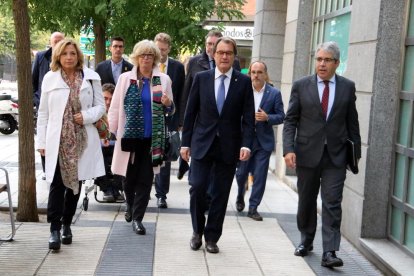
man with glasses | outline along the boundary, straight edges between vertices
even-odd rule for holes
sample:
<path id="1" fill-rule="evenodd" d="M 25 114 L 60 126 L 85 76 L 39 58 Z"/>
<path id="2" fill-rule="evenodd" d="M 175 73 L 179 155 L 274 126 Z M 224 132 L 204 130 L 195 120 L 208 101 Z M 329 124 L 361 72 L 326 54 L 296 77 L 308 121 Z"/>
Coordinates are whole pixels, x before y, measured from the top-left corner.
<path id="1" fill-rule="evenodd" d="M 124 39 L 121 37 L 112 37 L 110 43 L 109 50 L 111 53 L 111 59 L 109 60 L 103 61 L 98 64 L 96 68 L 96 72 L 100 75 L 102 84 L 109 83 L 116 84 L 120 75 L 125 72 L 132 70 L 133 65 L 127 61 L 123 59 L 124 49 Z"/>
<path id="2" fill-rule="evenodd" d="M 213 50 L 215 44 L 218 39 L 223 36 L 220 30 L 213 29 L 208 32 L 205 38 L 205 48 L 201 54 L 195 56 L 190 59 L 187 66 L 185 83 L 183 93 L 181 99 L 180 120 L 180 126 L 183 126 L 184 115 L 187 102 L 191 87 L 196 73 L 207 70 L 214 69 L 215 65 Z M 240 66 L 239 62 L 237 58 L 234 58 L 233 68 L 240 71 Z"/>
<path id="3" fill-rule="evenodd" d="M 249 77 L 232 68 L 237 50 L 236 43 L 233 39 L 226 37 L 220 37 L 212 51 L 217 68 L 196 74 L 192 85 L 184 120 L 182 139 L 182 146 L 180 151 L 182 159 L 188 162 L 191 155 L 191 172 L 189 176 L 190 192 L 190 208 L 193 230 L 193 235 L 190 242 L 191 249 L 198 250 L 202 244 L 202 237 L 204 234 L 207 253 L 219 253 L 217 243 L 222 233 L 223 224 L 230 191 L 236 167 L 238 160 L 245 161 L 249 159 L 254 133 L 254 106 L 252 85 Z M 211 203 L 208 213 L 207 223 L 205 218 L 206 204 L 206 192 L 209 185 L 211 185 Z M 212 175 L 214 181 L 209 181 Z"/>
<path id="4" fill-rule="evenodd" d="M 298 179 L 297 186 L 299 198 L 298 202 L 297 225 L 301 235 L 301 241 L 293 254 L 297 256 L 305 256 L 312 250 L 317 224 L 317 199 L 320 187 L 322 202 L 322 229 L 323 251 L 321 265 L 325 267 L 337 267 L 343 265 L 343 261 L 337 257 L 335 252 L 339 250 L 341 235 L 340 231 L 341 221 L 341 205 L 344 183 L 346 176 L 347 153 L 346 144 L 347 139 L 354 141 L 357 159 L 361 157 L 361 142 L 356 104 L 355 83 L 335 73 L 340 63 L 340 51 L 338 45 L 334 42 L 326 42 L 318 45 L 315 54 L 315 68 L 316 74 L 308 76 L 294 82 L 292 87 L 289 105 L 285 119 L 283 133 L 283 149 L 286 165 L 291 168 L 296 168 Z"/>

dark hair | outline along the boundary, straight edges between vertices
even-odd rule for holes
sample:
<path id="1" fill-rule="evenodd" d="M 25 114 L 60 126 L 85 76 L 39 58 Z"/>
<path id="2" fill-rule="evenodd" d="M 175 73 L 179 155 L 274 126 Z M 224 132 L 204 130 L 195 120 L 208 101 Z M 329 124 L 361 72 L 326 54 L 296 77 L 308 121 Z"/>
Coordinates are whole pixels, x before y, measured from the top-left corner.
<path id="1" fill-rule="evenodd" d="M 115 85 L 111 83 L 106 83 L 102 85 L 102 91 L 105 92 L 105 91 L 111 93 L 109 94 L 113 94 L 115 89 Z"/>
<path id="2" fill-rule="evenodd" d="M 110 46 L 112 46 L 113 41 L 123 41 L 121 42 L 125 43 L 124 39 L 120 36 L 115 36 L 111 38 L 110 42 Z"/>
<path id="3" fill-rule="evenodd" d="M 236 57 L 237 53 L 237 45 L 234 39 L 233 39 L 229 37 L 220 37 L 216 42 L 215 46 L 214 44 L 213 53 L 215 53 L 216 52 L 217 46 L 220 42 L 222 42 L 226 44 L 232 44 L 233 46 L 234 54 Z"/>

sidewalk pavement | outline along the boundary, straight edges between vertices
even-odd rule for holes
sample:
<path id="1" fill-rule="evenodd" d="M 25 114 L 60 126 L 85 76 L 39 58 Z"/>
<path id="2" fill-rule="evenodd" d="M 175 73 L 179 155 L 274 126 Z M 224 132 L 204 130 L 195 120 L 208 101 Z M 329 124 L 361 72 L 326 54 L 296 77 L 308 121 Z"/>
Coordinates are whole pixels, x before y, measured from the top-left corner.
<path id="1" fill-rule="evenodd" d="M 154 189 L 143 221 L 148 233 L 144 236 L 136 235 L 132 230 L 131 224 L 124 221 L 123 215 L 125 206 L 121 203 L 97 203 L 91 193 L 87 212 L 81 209 L 84 192 L 83 190 L 72 229 L 74 236 L 72 245 L 62 245 L 60 252 L 56 253 L 48 249 L 49 226 L 46 222 L 45 215 L 40 215 L 41 223 L 17 222 L 17 232 L 13 242 L 0 242 L 0 270 L 2 275 L 250 275 L 383 275 L 343 237 L 338 256 L 344 260 L 344 267 L 329 269 L 320 266 L 322 249 L 320 221 L 313 251 L 305 258 L 293 256 L 293 252 L 300 239 L 296 226 L 297 194 L 273 175 L 269 173 L 265 195 L 258 211 L 265 219 L 261 222 L 254 221 L 246 216 L 247 212 L 237 213 L 235 205 L 238 184 L 234 181 L 227 209 L 222 238 L 218 243 L 220 254 L 210 254 L 206 252 L 203 245 L 199 251 L 190 250 L 189 242 L 192 234 L 191 219 L 189 212 L 189 190 L 187 176 L 182 180 L 176 179 L 176 171 L 178 166 L 175 161 L 172 165 L 171 185 L 167 200 L 169 209 L 157 209 Z M 0 167 L 5 167 L 9 172 L 13 197 L 13 205 L 17 207 L 18 163 L 18 152 L 17 131 L 11 135 L 0 135 L 1 152 L 0 157 Z M 40 158 L 36 153 L 37 201 L 40 210 L 44 211 L 47 205 L 48 185 L 41 178 Z M 0 236 L 8 235 L 10 227 L 7 211 L 7 200 L 6 193 L 0 193 Z M 249 190 L 245 199 L 248 202 Z M 98 191 L 98 198 L 103 195 Z"/>

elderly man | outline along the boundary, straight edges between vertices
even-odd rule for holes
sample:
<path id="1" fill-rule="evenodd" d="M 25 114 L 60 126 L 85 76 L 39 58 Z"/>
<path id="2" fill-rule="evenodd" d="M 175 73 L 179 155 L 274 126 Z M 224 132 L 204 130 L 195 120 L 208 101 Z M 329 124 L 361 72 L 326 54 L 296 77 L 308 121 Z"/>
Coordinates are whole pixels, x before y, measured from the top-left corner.
<path id="1" fill-rule="evenodd" d="M 286 115 L 283 132 L 283 148 L 286 165 L 291 168 L 296 168 L 298 179 L 297 185 L 299 199 L 298 204 L 297 225 L 301 235 L 301 241 L 293 254 L 297 256 L 306 256 L 308 252 L 313 250 L 313 242 L 317 225 L 317 199 L 320 187 L 322 202 L 322 227 L 323 255 L 321 265 L 327 267 L 337 267 L 343 265 L 343 261 L 337 257 L 335 252 L 339 250 L 341 235 L 340 231 L 341 221 L 341 203 L 346 171 L 347 158 L 346 145 L 347 138 L 355 143 L 357 159 L 361 154 L 361 143 L 354 82 L 335 74 L 340 62 L 340 51 L 338 45 L 334 42 L 326 42 L 318 45 L 315 54 L 315 75 L 308 76 L 294 82 L 292 87 L 288 110 Z"/>
<path id="2" fill-rule="evenodd" d="M 221 235 L 229 195 L 238 159 L 244 161 L 248 160 L 254 133 L 254 105 L 251 81 L 249 77 L 232 68 L 237 50 L 235 41 L 227 36 L 218 39 L 213 51 L 216 65 L 216 69 L 203 72 L 196 75 L 192 86 L 185 115 L 182 138 L 181 158 L 188 162 L 191 155 L 191 172 L 189 177 L 190 191 L 190 208 L 193 230 L 193 235 L 190 242 L 190 247 L 194 250 L 198 250 L 202 244 L 202 236 L 205 235 L 206 249 L 208 253 L 219 253 L 217 243 Z M 212 185 L 211 194 L 211 205 L 208 212 L 207 224 L 205 219 L 206 203 L 205 199 L 208 185 Z M 208 180 L 213 171 L 213 181 Z"/>

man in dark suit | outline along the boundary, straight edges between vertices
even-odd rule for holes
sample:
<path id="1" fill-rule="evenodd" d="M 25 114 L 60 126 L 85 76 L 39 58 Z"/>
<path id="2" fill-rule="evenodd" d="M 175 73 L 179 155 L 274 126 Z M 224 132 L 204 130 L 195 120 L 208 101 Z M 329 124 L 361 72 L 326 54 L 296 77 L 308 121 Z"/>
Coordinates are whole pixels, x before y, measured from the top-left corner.
<path id="1" fill-rule="evenodd" d="M 180 105 L 181 105 L 179 125 L 182 126 L 183 124 L 185 110 L 187 103 L 191 87 L 196 73 L 203 71 L 209 70 L 215 68 L 215 63 L 213 53 L 213 48 L 216 42 L 219 38 L 223 36 L 220 30 L 213 29 L 208 32 L 205 38 L 205 48 L 201 54 L 195 56 L 190 59 L 187 66 L 185 83 Z M 233 68 L 240 71 L 240 66 L 239 62 L 236 58 L 233 64 Z"/>
<path id="2" fill-rule="evenodd" d="M 36 110 L 38 110 L 40 101 L 41 93 L 41 88 L 44 76 L 50 71 L 50 66 L 53 48 L 55 47 L 57 43 L 64 39 L 64 34 L 60 32 L 53 32 L 50 38 L 50 49 L 36 53 L 35 59 L 32 66 L 32 77 L 33 97 L 34 105 L 36 106 Z M 41 160 L 43 172 L 42 179 L 45 180 L 46 178 L 44 173 L 45 171 L 45 156 L 41 156 Z"/>
<path id="3" fill-rule="evenodd" d="M 184 67 L 179 61 L 168 57 L 171 47 L 171 37 L 165 33 L 159 33 L 155 36 L 154 41 L 161 53 L 161 58 L 159 66 L 160 71 L 167 74 L 172 79 L 172 86 L 173 100 L 175 104 L 176 111 L 173 115 L 166 118 L 167 127 L 169 131 L 178 131 L 180 106 L 180 97 L 182 93 L 185 78 Z M 165 165 L 160 169 L 160 173 L 155 176 L 155 186 L 157 201 L 158 208 L 167 208 L 168 206 L 166 200 L 170 185 L 170 180 L 171 162 L 165 162 Z"/>
<path id="4" fill-rule="evenodd" d="M 335 252 L 339 250 L 341 235 L 340 231 L 341 219 L 341 205 L 344 183 L 346 176 L 346 140 L 350 139 L 356 144 L 356 155 L 360 159 L 361 151 L 361 143 L 354 82 L 335 74 L 340 62 L 340 51 L 338 45 L 334 42 L 326 42 L 318 45 L 315 54 L 315 75 L 308 76 L 294 82 L 292 87 L 289 105 L 284 124 L 283 137 L 284 158 L 287 166 L 295 169 L 298 177 L 297 187 L 299 197 L 297 219 L 298 228 L 301 234 L 301 242 L 294 252 L 295 256 L 306 256 L 313 248 L 313 242 L 317 225 L 317 195 L 321 186 L 322 210 L 322 227 L 323 255 L 321 265 L 327 267 L 343 266 L 343 261 L 337 257 Z"/>
<path id="5" fill-rule="evenodd" d="M 206 249 L 208 253 L 219 253 L 217 243 L 221 235 L 229 195 L 238 159 L 244 161 L 248 160 L 254 133 L 254 105 L 251 81 L 249 77 L 232 68 L 237 49 L 235 41 L 227 36 L 218 39 L 213 51 L 217 68 L 196 74 L 191 90 L 185 115 L 182 137 L 181 157 L 188 162 L 192 156 L 189 180 L 190 188 L 190 208 L 193 230 L 193 235 L 189 244 L 193 250 L 198 250 L 202 244 L 202 235 L 205 235 Z M 207 224 L 204 213 L 206 209 L 205 197 L 212 168 L 214 168 L 214 178 L 212 182 L 211 205 L 208 212 Z"/>
<path id="6" fill-rule="evenodd" d="M 123 56 L 124 50 L 124 39 L 121 37 L 112 37 L 110 43 L 109 50 L 111 53 L 111 59 L 109 60 L 103 61 L 98 64 L 95 71 L 100 75 L 102 84 L 109 83 L 116 85 L 120 74 L 132 70 L 133 65 L 127 61 L 123 59 L 122 54 Z"/>
<path id="7" fill-rule="evenodd" d="M 251 64 L 249 68 L 249 75 L 252 81 L 255 107 L 255 134 L 252 149 L 251 156 L 248 161 L 240 161 L 236 173 L 236 178 L 238 185 L 238 193 L 236 203 L 236 208 L 239 212 L 243 211 L 245 204 L 244 200 L 245 190 L 245 184 L 247 180 L 249 172 L 253 172 L 254 180 L 249 201 L 249 208 L 247 216 L 257 221 L 263 221 L 262 216 L 258 213 L 257 209 L 263 197 L 265 189 L 270 157 L 275 147 L 275 140 L 274 136 L 273 125 L 277 125 L 282 123 L 285 115 L 280 91 L 266 83 L 267 75 L 267 67 L 265 63 L 260 61 L 256 61 Z"/>

